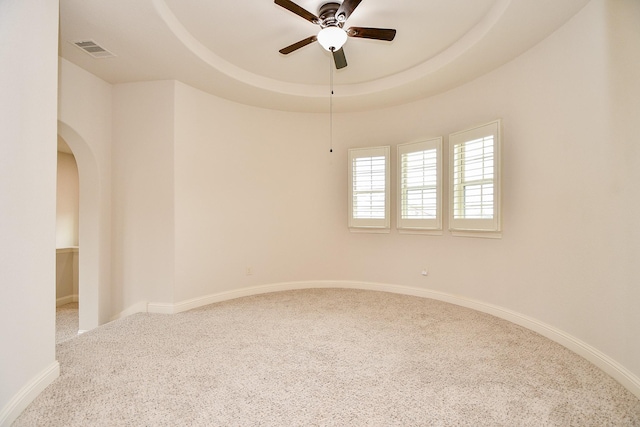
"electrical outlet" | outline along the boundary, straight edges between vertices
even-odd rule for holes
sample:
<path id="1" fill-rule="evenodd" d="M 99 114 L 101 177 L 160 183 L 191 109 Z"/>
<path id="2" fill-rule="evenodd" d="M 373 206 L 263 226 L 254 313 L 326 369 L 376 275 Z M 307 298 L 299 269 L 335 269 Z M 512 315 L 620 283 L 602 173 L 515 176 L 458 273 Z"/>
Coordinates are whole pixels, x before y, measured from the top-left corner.
<path id="1" fill-rule="evenodd" d="M 424 276 L 428 276 L 428 268 L 426 267 L 424 267 L 421 272 L 421 275 Z"/>
<path id="2" fill-rule="evenodd" d="M 247 276 L 252 275 L 253 275 L 253 271 L 252 267 L 246 267 L 246 274 Z"/>

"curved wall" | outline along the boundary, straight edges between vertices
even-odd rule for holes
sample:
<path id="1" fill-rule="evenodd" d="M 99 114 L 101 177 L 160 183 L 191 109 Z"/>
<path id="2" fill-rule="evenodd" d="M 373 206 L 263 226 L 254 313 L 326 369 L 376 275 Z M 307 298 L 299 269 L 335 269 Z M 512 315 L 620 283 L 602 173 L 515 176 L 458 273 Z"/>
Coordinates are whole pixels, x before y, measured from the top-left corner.
<path id="1" fill-rule="evenodd" d="M 475 81 L 439 96 L 387 110 L 335 115 L 334 154 L 328 154 L 328 116 L 319 114 L 296 114 L 262 110 L 223 101 L 174 82 L 152 88 L 160 98 L 138 99 L 140 107 L 152 107 L 153 99 L 169 100 L 165 107 L 131 110 L 132 116 L 112 120 L 111 86 L 62 60 L 59 102 L 59 124 L 67 125 L 90 145 L 99 171 L 99 224 L 96 230 L 100 313 L 90 322 L 103 323 L 113 314 L 150 307 L 169 310 L 207 299 L 207 295 L 233 295 L 314 283 L 348 284 L 387 283 L 379 288 L 474 301 L 479 309 L 501 307 L 520 318 L 547 325 L 579 340 L 630 375 L 632 392 L 640 391 L 640 310 L 639 263 L 640 160 L 635 123 L 640 109 L 640 33 L 640 2 L 594 0 L 562 29 L 516 60 Z M 13 37 L 35 21 L 47 31 L 21 38 L 40 51 L 48 52 L 45 63 L 40 55 L 35 63 L 9 49 L 7 57 L 19 59 L 2 69 L 3 81 L 13 82 L 1 110 L 9 119 L 3 172 L 13 174 L 1 201 L 22 208 L 4 217 L 8 236 L 3 272 L 16 284 L 3 292 L 3 341 L 8 343 L 0 392 L 0 424 L 9 422 L 59 373 L 53 352 L 54 213 L 55 141 L 55 67 L 57 7 L 13 1 L 1 3 L 0 27 Z M 499 117 L 503 119 L 504 234 L 501 240 L 454 238 L 445 231 L 443 236 L 353 235 L 346 228 L 346 153 L 347 147 L 396 144 L 455 131 Z M 138 134 L 136 115 L 162 126 L 161 150 L 154 149 L 153 135 Z M 144 245 L 130 245 L 129 238 L 141 228 L 148 234 L 155 228 L 162 232 Z M 118 86 L 122 96 L 112 104 L 114 112 L 141 87 Z M 132 197 L 148 190 L 164 205 L 147 206 Z M 149 180 L 132 194 L 128 185 L 146 181 L 148 169 L 168 181 Z M 171 274 L 158 285 L 154 265 Z M 111 154 L 111 129 L 122 132 L 114 142 L 118 149 Z M 15 231 L 31 236 L 36 244 L 24 249 L 24 238 Z M 161 220 L 149 221 L 155 208 L 162 209 Z M 149 258 L 148 247 L 157 247 L 160 258 Z M 27 193 L 16 193 L 12 184 L 25 184 Z M 135 166 L 125 162 L 138 149 Z M 21 133 L 23 120 L 29 120 L 28 134 Z M 423 266 L 429 266 L 429 277 L 418 275 Z M 111 192 L 111 178 L 118 181 Z"/>
<path id="2" fill-rule="evenodd" d="M 307 284 L 383 284 L 383 289 L 403 289 L 425 295 L 438 295 L 515 319 L 528 319 L 529 325 L 547 325 L 567 342 L 576 342 L 614 367 L 636 394 L 640 394 L 640 312 L 635 306 L 640 297 L 637 265 L 639 233 L 636 219 L 640 196 L 635 188 L 640 162 L 633 123 L 640 108 L 639 64 L 637 48 L 639 4 L 631 0 L 612 2 L 594 0 L 556 33 L 514 61 L 462 87 L 422 101 L 383 110 L 335 114 L 333 152 L 329 153 L 328 115 L 270 111 L 229 102 L 176 82 L 146 82 L 114 86 L 113 215 L 113 274 L 111 314 L 117 316 L 137 311 L 172 312 L 225 297 Z M 447 134 L 498 118 L 503 119 L 503 236 L 500 240 L 453 237 L 446 230 L 442 236 L 351 234 L 347 228 L 347 148 L 391 144 L 393 178 L 396 144 L 437 136 Z M 429 268 L 429 277 L 419 275 L 424 266 Z"/>
<path id="3" fill-rule="evenodd" d="M 328 154 L 328 118 L 324 115 L 269 111 L 227 102 L 180 84 L 175 84 L 174 159 L 174 240 L 166 243 L 174 248 L 173 300 L 152 301 L 150 309 L 168 312 L 210 295 L 229 295 L 260 286 L 317 281 L 348 283 L 383 283 L 444 294 L 497 307 L 552 326 L 605 355 L 630 376 L 638 394 L 640 367 L 640 315 L 634 304 L 640 299 L 640 289 L 634 285 L 638 276 L 638 229 L 633 220 L 640 197 L 633 184 L 638 181 L 638 152 L 634 144 L 633 111 L 638 112 L 639 86 L 633 76 L 640 62 L 630 40 L 639 40 L 633 23 L 638 11 L 637 3 L 594 1 L 555 34 L 516 60 L 467 85 L 423 101 L 384 110 L 335 115 L 334 120 L 334 154 Z M 351 234 L 346 228 L 346 149 L 358 146 L 392 145 L 392 177 L 395 170 L 395 144 L 426 138 L 447 134 L 497 118 L 503 118 L 503 238 L 499 240 L 452 237 L 446 230 L 442 236 L 383 235 Z M 419 275 L 425 265 L 430 269 L 429 277 Z"/>
<path id="4" fill-rule="evenodd" d="M 638 72 L 640 61 L 632 46 L 640 39 L 634 21 L 639 15 L 638 2 L 593 2 L 554 35 L 516 60 L 467 85 L 428 100 L 387 110 L 340 116 L 341 142 L 354 145 L 393 144 L 431 136 L 445 135 L 496 118 L 503 118 L 503 238 L 499 240 L 455 238 L 447 233 L 441 237 L 408 236 L 395 234 L 378 236 L 346 235 L 338 243 L 350 265 L 345 278 L 425 287 L 498 305 L 554 326 L 605 352 L 638 376 L 640 369 L 640 313 L 635 307 L 640 295 L 637 284 L 639 247 L 637 217 L 640 195 L 637 190 L 639 157 L 632 113 L 640 111 L 638 82 L 626 67 Z M 418 274 L 423 265 L 429 266 L 430 274 L 426 279 Z"/>
<path id="5" fill-rule="evenodd" d="M 55 305 L 56 145 L 56 133 L 58 1 L 35 1 L 3 0 L 0 5 L 0 117 L 0 234 L 2 241 L 0 259 L 0 426 L 9 425 L 34 398 L 59 375 L 59 366 L 55 358 Z M 38 51 L 38 55 L 24 54 Z"/>

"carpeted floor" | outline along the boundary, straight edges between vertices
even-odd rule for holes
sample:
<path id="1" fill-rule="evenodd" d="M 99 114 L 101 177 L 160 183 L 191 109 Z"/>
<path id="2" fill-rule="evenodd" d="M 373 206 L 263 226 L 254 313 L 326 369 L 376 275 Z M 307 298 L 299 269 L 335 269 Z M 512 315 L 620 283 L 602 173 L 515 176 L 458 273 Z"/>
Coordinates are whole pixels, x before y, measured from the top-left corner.
<path id="1" fill-rule="evenodd" d="M 434 300 L 372 291 L 328 289 L 281 292 L 232 300 L 175 315 L 138 314 L 108 324 L 56 346 L 62 375 L 26 409 L 14 426 L 307 426 L 312 425 L 397 426 L 640 426 L 640 400 L 592 364 L 559 345 L 531 331 L 492 316 Z"/>

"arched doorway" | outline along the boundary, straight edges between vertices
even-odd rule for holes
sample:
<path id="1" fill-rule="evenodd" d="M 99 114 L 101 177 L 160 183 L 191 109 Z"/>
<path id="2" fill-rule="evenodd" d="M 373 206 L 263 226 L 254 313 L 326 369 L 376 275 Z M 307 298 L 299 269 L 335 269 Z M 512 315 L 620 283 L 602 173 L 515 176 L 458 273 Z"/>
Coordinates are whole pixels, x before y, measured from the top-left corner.
<path id="1" fill-rule="evenodd" d="M 58 135 L 57 160 L 56 201 L 56 343 L 60 343 L 73 338 L 78 334 L 78 243 L 79 208 L 79 185 L 77 164 L 73 153 L 62 137 Z"/>
<path id="2" fill-rule="evenodd" d="M 101 247 L 101 234 L 100 229 L 106 219 L 101 216 L 100 201 L 100 178 L 96 160 L 88 144 L 73 128 L 58 120 L 58 134 L 70 148 L 76 160 L 79 179 L 79 219 L 78 242 L 79 251 L 78 264 L 79 332 L 88 331 L 98 326 L 105 321 L 104 307 L 108 307 L 106 291 L 108 287 L 106 283 L 101 283 L 101 272 L 104 267 L 100 257 L 101 251 L 109 250 Z"/>

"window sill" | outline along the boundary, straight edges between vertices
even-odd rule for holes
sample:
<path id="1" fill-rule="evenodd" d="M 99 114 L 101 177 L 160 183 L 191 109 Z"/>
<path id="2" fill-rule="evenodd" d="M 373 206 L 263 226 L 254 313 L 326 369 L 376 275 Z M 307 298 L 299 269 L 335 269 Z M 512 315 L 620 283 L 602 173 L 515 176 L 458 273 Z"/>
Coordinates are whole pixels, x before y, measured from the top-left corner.
<path id="1" fill-rule="evenodd" d="M 352 233 L 360 233 L 381 234 L 387 234 L 391 233 L 389 228 L 384 228 L 364 227 L 349 227 L 349 231 Z"/>
<path id="2" fill-rule="evenodd" d="M 399 234 L 420 235 L 440 236 L 443 235 L 443 231 L 440 228 L 439 230 L 435 229 L 421 229 L 401 228 L 396 229 L 398 230 Z"/>
<path id="3" fill-rule="evenodd" d="M 502 239 L 502 232 L 498 231 L 492 231 L 470 230 L 458 230 L 450 229 L 451 234 L 456 237 L 468 237 L 477 238 L 498 239 Z"/>

